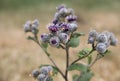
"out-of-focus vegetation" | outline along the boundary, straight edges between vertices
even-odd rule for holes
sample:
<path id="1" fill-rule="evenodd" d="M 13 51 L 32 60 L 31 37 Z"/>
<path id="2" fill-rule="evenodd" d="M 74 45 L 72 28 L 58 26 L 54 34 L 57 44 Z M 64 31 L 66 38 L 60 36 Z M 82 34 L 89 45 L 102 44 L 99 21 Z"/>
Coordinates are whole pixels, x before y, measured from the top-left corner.
<path id="1" fill-rule="evenodd" d="M 0 10 L 9 10 L 22 9 L 24 8 L 37 6 L 39 5 L 43 6 L 44 5 L 45 7 L 45 4 L 49 4 L 50 6 L 50 4 L 55 5 L 59 5 L 57 4 L 63 3 L 68 5 L 69 4 L 71 6 L 75 6 L 79 8 L 80 7 L 86 9 L 93 9 L 100 8 L 105 9 L 120 10 L 119 7 L 120 9 L 120 0 L 0 0 Z"/>

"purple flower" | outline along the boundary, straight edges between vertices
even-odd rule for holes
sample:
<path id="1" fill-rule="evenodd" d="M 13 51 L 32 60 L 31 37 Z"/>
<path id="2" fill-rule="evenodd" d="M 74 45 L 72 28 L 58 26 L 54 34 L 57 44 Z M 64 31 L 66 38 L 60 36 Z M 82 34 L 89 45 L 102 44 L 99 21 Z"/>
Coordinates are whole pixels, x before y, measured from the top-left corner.
<path id="1" fill-rule="evenodd" d="M 65 5 L 63 4 L 57 7 L 58 12 L 59 11 L 63 8 L 65 8 Z"/>
<path id="2" fill-rule="evenodd" d="M 53 24 L 54 25 L 50 25 L 48 28 L 51 33 L 55 33 L 59 30 L 58 26 Z"/>
<path id="3" fill-rule="evenodd" d="M 50 38 L 50 35 L 45 33 L 44 33 L 40 36 L 40 40 L 43 42 L 48 42 Z"/>
<path id="4" fill-rule="evenodd" d="M 77 16 L 71 15 L 70 15 L 66 17 L 66 21 L 69 22 L 73 22 L 77 20 Z"/>
<path id="5" fill-rule="evenodd" d="M 65 23 L 61 24 L 62 31 L 64 32 L 68 32 L 69 30 L 69 25 Z"/>
<path id="6" fill-rule="evenodd" d="M 63 43 L 67 43 L 68 41 L 68 35 L 65 33 L 59 33 L 58 37 L 59 37 L 61 42 Z"/>
<path id="7" fill-rule="evenodd" d="M 60 42 L 60 41 L 58 37 L 54 36 L 55 37 L 51 37 L 49 41 L 51 46 L 58 47 Z"/>

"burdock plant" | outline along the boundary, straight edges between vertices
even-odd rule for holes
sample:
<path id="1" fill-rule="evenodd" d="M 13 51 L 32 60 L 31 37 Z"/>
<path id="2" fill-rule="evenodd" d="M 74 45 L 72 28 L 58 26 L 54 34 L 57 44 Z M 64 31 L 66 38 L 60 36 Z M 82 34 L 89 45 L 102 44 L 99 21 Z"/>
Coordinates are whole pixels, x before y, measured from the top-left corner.
<path id="1" fill-rule="evenodd" d="M 106 31 L 102 32 L 98 32 L 95 30 L 91 30 L 88 35 L 88 44 L 91 44 L 91 48 L 85 48 L 79 51 L 77 55 L 78 57 L 74 61 L 70 63 L 69 55 L 69 48 L 74 48 L 80 45 L 80 37 L 85 35 L 83 33 L 75 31 L 78 29 L 77 20 L 77 16 L 75 16 L 74 10 L 70 8 L 68 8 L 64 5 L 61 5 L 57 7 L 57 11 L 51 23 L 52 24 L 49 24 L 47 28 L 49 31 L 49 33 L 44 33 L 40 35 L 40 38 L 38 35 L 39 29 L 38 27 L 39 23 L 37 19 L 36 19 L 33 21 L 27 21 L 24 26 L 24 30 L 27 34 L 27 32 L 30 32 L 34 35 L 32 36 L 28 36 L 28 39 L 33 41 L 38 44 L 45 53 L 50 61 L 54 64 L 53 65 L 45 64 L 40 66 L 39 68 L 32 71 L 32 76 L 39 81 L 53 81 L 53 76 L 57 74 L 58 73 L 60 73 L 62 77 L 63 77 L 65 81 L 69 81 L 68 72 L 74 70 L 80 71 L 78 72 L 81 74 L 77 74 L 73 75 L 73 81 L 90 81 L 90 80 L 93 75 L 93 71 L 92 73 L 91 68 L 96 62 L 96 61 L 102 58 L 108 53 L 110 52 L 108 49 L 109 45 L 116 46 L 118 41 L 114 35 L 113 33 Z M 60 49 L 60 48 L 64 50 L 66 53 L 66 57 L 65 61 L 66 65 L 65 72 L 62 72 L 60 68 L 56 65 L 56 62 L 51 58 L 51 54 L 47 51 L 48 44 L 49 45 L 52 47 L 54 47 Z M 89 62 L 84 64 L 77 62 L 84 59 L 87 58 L 88 61 Z M 97 51 L 96 58 L 92 59 L 92 57 L 95 51 Z"/>

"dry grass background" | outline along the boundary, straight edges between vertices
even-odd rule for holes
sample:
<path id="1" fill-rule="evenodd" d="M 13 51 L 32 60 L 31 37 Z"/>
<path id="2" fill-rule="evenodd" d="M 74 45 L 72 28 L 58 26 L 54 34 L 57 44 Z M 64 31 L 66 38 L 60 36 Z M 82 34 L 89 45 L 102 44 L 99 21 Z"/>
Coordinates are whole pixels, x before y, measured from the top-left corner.
<path id="1" fill-rule="evenodd" d="M 49 7 L 46 12 L 44 5 L 41 9 L 37 7 L 33 8 L 31 7 L 23 10 L 9 11 L 1 11 L 0 14 L 0 81 L 36 81 L 31 77 L 29 75 L 33 69 L 37 68 L 40 64 L 46 64 L 51 63 L 47 58 L 43 51 L 37 46 L 34 42 L 26 40 L 26 35 L 23 31 L 23 25 L 26 20 L 38 18 L 40 22 L 40 34 L 44 32 L 49 32 L 46 30 L 46 26 L 51 20 L 55 11 L 55 6 L 51 5 L 46 5 L 46 7 Z M 70 61 L 74 60 L 76 57 L 76 53 L 83 48 L 91 46 L 87 44 L 87 36 L 88 33 L 90 29 L 97 29 L 95 30 L 100 31 L 107 30 L 113 32 L 117 37 L 119 41 L 120 39 L 120 12 L 113 11 L 109 10 L 108 11 L 104 10 L 100 10 L 90 11 L 77 8 L 79 7 L 74 7 L 74 4 L 73 7 L 79 19 L 78 22 L 79 26 L 78 31 L 83 32 L 87 35 L 82 37 L 81 38 L 81 42 L 80 46 L 74 49 L 70 49 Z M 91 81 L 120 81 L 120 56 L 119 52 L 120 48 L 120 44 L 119 42 L 117 47 L 112 47 L 108 48 L 111 49 L 112 53 L 104 58 L 98 61 L 92 68 L 92 69 L 95 74 Z M 58 49 L 49 47 L 49 51 L 52 55 L 53 58 L 59 67 L 64 71 L 65 65 L 65 56 L 64 52 L 61 52 L 61 49 Z M 60 75 L 55 76 L 55 80 L 63 81 L 63 80 Z M 70 79 L 71 78 L 72 74 L 69 74 Z"/>

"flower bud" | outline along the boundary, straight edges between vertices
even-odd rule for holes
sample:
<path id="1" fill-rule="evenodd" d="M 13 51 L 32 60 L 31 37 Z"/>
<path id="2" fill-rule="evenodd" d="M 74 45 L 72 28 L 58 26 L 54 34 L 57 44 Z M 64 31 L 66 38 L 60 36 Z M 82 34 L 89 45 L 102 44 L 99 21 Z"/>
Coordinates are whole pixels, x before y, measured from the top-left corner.
<path id="1" fill-rule="evenodd" d="M 68 42 L 68 35 L 65 33 L 59 33 L 58 38 L 59 36 L 60 41 L 65 44 Z"/>
<path id="2" fill-rule="evenodd" d="M 116 39 L 115 35 L 112 33 L 111 32 L 110 39 L 110 45 L 115 46 L 117 45 L 118 41 L 118 39 Z"/>
<path id="3" fill-rule="evenodd" d="M 45 75 L 49 74 L 47 73 L 49 72 L 47 67 L 45 66 L 44 66 L 40 68 L 40 73 Z"/>
<path id="4" fill-rule="evenodd" d="M 56 25 L 52 24 L 53 25 L 48 26 L 49 31 L 52 33 L 56 33 L 59 29 L 57 28 L 60 28 Z"/>
<path id="5" fill-rule="evenodd" d="M 43 42 L 48 42 L 50 38 L 50 35 L 46 33 L 44 33 L 40 36 L 40 40 Z"/>
<path id="6" fill-rule="evenodd" d="M 103 42 L 102 43 L 108 42 L 108 38 L 106 34 L 104 33 L 100 33 L 97 38 L 98 43 L 99 42 Z"/>
<path id="7" fill-rule="evenodd" d="M 53 69 L 53 67 L 51 66 L 47 66 L 48 70 L 48 71 L 52 71 Z"/>
<path id="8" fill-rule="evenodd" d="M 93 44 L 95 42 L 95 38 L 93 37 L 88 37 L 88 44 Z"/>
<path id="9" fill-rule="evenodd" d="M 24 25 L 24 31 L 26 32 L 30 32 L 31 30 L 31 26 L 30 28 L 31 22 L 32 21 L 27 21 Z"/>
<path id="10" fill-rule="evenodd" d="M 76 31 L 77 27 L 78 28 L 77 24 L 73 23 L 70 23 L 69 26 L 69 31 L 72 32 Z"/>
<path id="11" fill-rule="evenodd" d="M 59 14 L 63 15 L 61 14 L 67 14 L 67 11 L 69 11 L 65 8 L 63 8 L 59 10 Z"/>
<path id="12" fill-rule="evenodd" d="M 39 74 L 38 79 L 37 77 L 38 81 L 45 81 L 45 75 L 43 74 Z"/>
<path id="13" fill-rule="evenodd" d="M 51 79 L 53 78 L 49 76 L 46 76 L 44 81 L 53 81 Z"/>
<path id="14" fill-rule="evenodd" d="M 36 77 L 41 73 L 39 71 L 35 69 L 35 70 L 32 71 L 32 75 L 34 78 L 38 78 Z"/>
<path id="15" fill-rule="evenodd" d="M 59 11 L 63 8 L 67 7 L 63 4 L 57 7 L 58 12 Z"/>
<path id="16" fill-rule="evenodd" d="M 33 29 L 37 29 L 39 25 L 39 22 L 36 18 L 32 23 L 32 27 Z"/>
<path id="17" fill-rule="evenodd" d="M 96 51 L 102 54 L 103 53 L 106 51 L 106 45 L 103 43 L 98 43 L 96 47 Z"/>
<path id="18" fill-rule="evenodd" d="M 60 41 L 58 37 L 54 36 L 55 37 L 51 37 L 49 41 L 51 46 L 58 47 L 60 42 Z"/>
<path id="19" fill-rule="evenodd" d="M 89 33 L 89 37 L 95 37 L 96 38 L 98 34 L 96 30 L 91 30 Z"/>
<path id="20" fill-rule="evenodd" d="M 77 20 L 77 16 L 71 15 L 70 15 L 65 18 L 67 22 L 73 22 Z"/>

